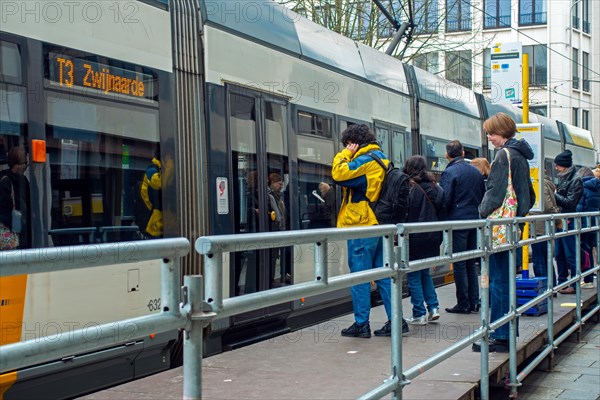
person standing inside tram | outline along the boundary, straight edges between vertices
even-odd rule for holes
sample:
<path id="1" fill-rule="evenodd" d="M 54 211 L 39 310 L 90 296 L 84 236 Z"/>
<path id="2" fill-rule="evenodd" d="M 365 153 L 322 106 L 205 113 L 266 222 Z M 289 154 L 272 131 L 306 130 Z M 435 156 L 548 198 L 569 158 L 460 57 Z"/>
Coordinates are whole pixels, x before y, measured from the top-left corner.
<path id="1" fill-rule="evenodd" d="M 572 161 L 572 155 L 571 151 L 567 149 L 555 157 L 554 162 L 559 181 L 554 195 L 558 206 L 562 213 L 574 213 L 583 194 L 583 187 L 581 179 L 577 174 Z M 573 278 L 576 274 L 576 258 L 575 235 L 569 235 L 556 240 L 555 245 L 555 258 L 557 266 L 558 276 L 558 285 L 568 280 L 569 272 Z M 560 290 L 559 293 L 564 294 L 575 294 L 575 284 Z M 566 230 L 574 230 L 574 219 L 568 219 Z"/>
<path id="2" fill-rule="evenodd" d="M 268 176 L 268 183 L 267 194 L 269 206 L 269 211 L 270 231 L 283 231 L 287 229 L 287 210 L 283 199 L 282 192 L 284 181 L 281 175 L 277 173 L 270 173 Z M 287 254 L 287 248 L 284 247 L 280 248 L 271 248 L 270 271 L 272 286 L 276 287 L 287 283 L 291 283 L 291 276 L 287 268 L 288 259 Z M 279 263 L 280 271 L 279 282 L 277 282 L 276 271 L 277 262 Z"/>
<path id="3" fill-rule="evenodd" d="M 369 153 L 376 155 L 387 166 L 390 162 L 377 143 L 375 135 L 366 124 L 354 124 L 342 132 L 341 141 L 345 148 L 335 155 L 332 164 L 332 178 L 342 187 L 343 199 L 339 212 L 337 222 L 337 228 L 378 225 L 378 221 L 369 203 L 378 200 L 382 188 L 385 171 Z M 382 239 L 376 237 L 348 240 L 348 262 L 351 273 L 382 267 L 383 263 Z M 352 287 L 351 291 L 355 323 L 341 331 L 342 336 L 350 337 L 371 338 L 369 317 L 371 304 L 370 283 L 362 283 Z M 375 336 L 391 336 L 391 321 L 390 277 L 376 281 L 383 301 L 388 320 L 382 328 L 374 331 Z M 408 332 L 408 327 L 403 320 L 403 332 Z"/>
<path id="4" fill-rule="evenodd" d="M 25 150 L 21 147 L 14 147 L 9 150 L 7 160 L 9 169 L 0 171 L 0 250 L 26 249 L 31 247 L 30 206 L 30 188 L 28 179 L 24 174 L 28 166 L 27 156 Z"/>
<path id="5" fill-rule="evenodd" d="M 479 213 L 482 218 L 486 218 L 502 205 L 507 191 L 509 166 L 517 202 L 516 217 L 523 217 L 527 214 L 535 202 L 535 194 L 531 181 L 528 160 L 533 159 L 534 154 L 529 144 L 524 140 L 518 140 L 514 137 L 517 131 L 515 122 L 506 113 L 497 113 L 484 122 L 483 127 L 488 139 L 495 149 L 499 149 L 491 166 L 490 174 L 487 181 L 484 197 L 479 207 Z M 490 322 L 494 322 L 509 312 L 510 295 L 509 290 L 509 279 L 515 279 L 515 276 L 509 276 L 509 251 L 489 254 L 490 303 L 491 307 Z M 489 335 L 489 352 L 509 352 L 509 323 L 498 328 Z M 481 352 L 481 342 L 475 342 L 472 347 L 474 352 Z"/>
<path id="6" fill-rule="evenodd" d="M 477 168 L 465 161 L 463 147 L 460 141 L 452 140 L 446 146 L 446 158 L 450 161 L 441 175 L 440 185 L 444 190 L 447 213 L 447 220 L 451 221 L 458 220 L 470 220 L 479 218 L 478 207 L 482 200 L 485 190 L 484 178 Z M 453 267 L 457 304 L 451 308 L 445 308 L 446 312 L 468 314 L 479 310 L 479 291 L 477 270 L 474 259 L 452 263 Z M 467 230 L 452 230 L 453 253 L 477 249 L 477 232 L 475 228 Z"/>
<path id="7" fill-rule="evenodd" d="M 140 208 L 145 209 L 145 211 L 137 214 L 145 214 L 139 218 L 138 225 L 144 236 L 148 238 L 159 238 L 163 236 L 163 222 L 162 199 L 162 180 L 161 173 L 162 167 L 160 159 L 160 148 L 157 148 L 149 166 L 146 169 L 140 186 L 139 193 L 141 200 Z"/>

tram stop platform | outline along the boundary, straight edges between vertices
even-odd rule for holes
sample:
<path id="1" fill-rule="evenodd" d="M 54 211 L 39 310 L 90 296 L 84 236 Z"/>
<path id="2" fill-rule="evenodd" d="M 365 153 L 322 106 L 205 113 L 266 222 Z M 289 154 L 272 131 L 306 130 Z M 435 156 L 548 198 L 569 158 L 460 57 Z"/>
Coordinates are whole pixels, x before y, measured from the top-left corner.
<path id="1" fill-rule="evenodd" d="M 353 315 L 349 314 L 311 327 L 235 350 L 212 356 L 203 360 L 202 392 L 205 399 L 353 399 L 365 394 L 390 376 L 390 337 L 373 337 L 369 339 L 340 337 L 340 331 L 353 323 Z M 555 362 L 567 362 L 563 371 L 558 364 L 548 373 L 548 363 L 542 362 L 519 389 L 520 397 L 526 399 L 566 398 L 575 399 L 600 399 L 600 329 L 595 316 L 585 324 L 586 342 L 576 342 L 577 333 L 561 344 L 555 353 Z M 444 307 L 452 307 L 455 303 L 454 284 L 436 288 L 440 304 L 441 319 L 424 326 L 411 326 L 410 332 L 403 337 L 403 369 L 408 369 L 473 332 L 479 325 L 479 314 L 451 314 L 444 311 Z M 468 347 L 415 379 L 403 390 L 403 399 L 479 399 L 480 355 Z M 183 370 L 181 367 L 82 397 L 87 400 L 106 399 L 181 399 L 183 395 Z M 520 336 L 518 340 L 518 364 L 535 354 L 546 340 L 547 315 L 525 316 L 520 319 Z M 554 299 L 555 337 L 575 319 L 574 295 L 559 295 Z M 507 398 L 508 392 L 501 389 L 508 372 L 509 353 L 489 353 L 490 386 L 505 394 L 499 398 Z M 380 328 L 387 319 L 382 305 L 373 309 L 371 315 L 371 330 Z M 583 309 L 595 303 L 597 290 L 582 289 Z M 410 313 L 411 306 L 409 298 L 402 300 L 405 314 Z M 570 354 L 574 354 L 571 361 L 565 361 Z"/>

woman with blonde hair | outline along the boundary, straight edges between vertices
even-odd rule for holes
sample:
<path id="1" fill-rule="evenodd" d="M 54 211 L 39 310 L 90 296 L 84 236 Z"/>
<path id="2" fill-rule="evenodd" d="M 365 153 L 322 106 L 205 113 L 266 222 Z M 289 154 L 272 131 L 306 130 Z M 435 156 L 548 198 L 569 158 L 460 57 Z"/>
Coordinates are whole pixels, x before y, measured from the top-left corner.
<path id="1" fill-rule="evenodd" d="M 480 172 L 486 179 L 489 175 L 491 167 L 489 161 L 485 158 L 480 158 L 482 157 L 478 158 L 475 158 L 471 160 L 471 165 L 472 165 L 477 168 Z"/>

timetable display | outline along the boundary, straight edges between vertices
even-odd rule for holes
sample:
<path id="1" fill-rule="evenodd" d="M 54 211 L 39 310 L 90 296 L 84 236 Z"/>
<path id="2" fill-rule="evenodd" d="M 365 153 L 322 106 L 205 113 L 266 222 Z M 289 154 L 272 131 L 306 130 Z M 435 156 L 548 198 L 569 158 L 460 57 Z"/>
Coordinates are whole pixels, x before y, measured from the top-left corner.
<path id="1" fill-rule="evenodd" d="M 48 56 L 49 60 L 49 80 L 64 88 L 87 88 L 98 92 L 104 95 L 112 95 L 116 94 L 132 98 L 147 99 L 153 100 L 155 78 L 151 75 L 128 69 L 124 69 L 79 58 L 72 57 L 57 53 L 50 52 Z"/>

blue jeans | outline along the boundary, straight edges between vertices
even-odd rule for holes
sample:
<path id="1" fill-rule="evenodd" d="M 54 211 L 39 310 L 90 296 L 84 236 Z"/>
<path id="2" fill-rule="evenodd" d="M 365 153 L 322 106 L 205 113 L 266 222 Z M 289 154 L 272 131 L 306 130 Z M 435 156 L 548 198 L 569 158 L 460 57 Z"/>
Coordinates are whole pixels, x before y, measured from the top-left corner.
<path id="1" fill-rule="evenodd" d="M 570 271 L 571 277 L 572 278 L 576 276 L 576 265 L 575 240 L 575 235 L 565 237 L 555 240 L 555 256 L 558 274 L 558 284 L 562 283 L 568 280 Z M 574 221 L 569 219 L 568 228 L 571 231 L 574 227 Z M 563 230 L 556 230 L 559 232 Z"/>
<path id="2" fill-rule="evenodd" d="M 407 273 L 408 286 L 410 291 L 411 305 L 413 305 L 413 309 L 412 313 L 414 318 L 424 316 L 427 310 L 424 306 L 424 301 L 427 305 L 427 307 L 430 311 L 434 308 L 439 308 L 439 304 L 432 279 L 428 269 Z"/>
<path id="3" fill-rule="evenodd" d="M 374 268 L 382 267 L 383 263 L 382 238 L 368 238 L 362 239 L 347 240 L 348 249 L 349 267 L 351 272 L 356 272 L 368 270 Z M 369 318 L 371 305 L 370 288 L 369 282 L 352 286 L 351 291 L 355 321 L 359 326 L 369 322 Z M 388 319 L 391 320 L 391 308 L 390 291 L 391 279 L 387 278 L 376 281 L 379 290 L 382 298 Z"/>
<path id="4" fill-rule="evenodd" d="M 490 297 L 490 303 L 491 307 L 490 314 L 490 323 L 499 319 L 509 312 L 510 306 L 509 279 L 515 279 L 515 277 L 510 277 L 509 270 L 509 251 L 491 254 L 489 258 Z M 509 322 L 496 329 L 489 337 L 500 340 L 508 340 L 509 336 Z M 517 337 L 518 335 L 518 321 L 517 323 Z"/>
<path id="5" fill-rule="evenodd" d="M 532 244 L 532 258 L 533 266 L 535 277 L 547 277 L 548 275 L 547 263 L 548 259 L 547 254 L 548 242 L 542 242 L 538 243 Z M 553 286 L 556 286 L 556 276 L 557 275 L 553 274 Z"/>
<path id="6" fill-rule="evenodd" d="M 460 261 L 453 264 L 454 279 L 456 288 L 457 306 L 461 309 L 468 309 L 472 306 L 479 304 L 479 295 L 478 276 L 474 258 L 464 261 Z M 477 243 L 477 234 L 475 229 L 467 230 L 453 231 L 453 253 L 462 252 L 468 250 L 475 250 Z"/>

